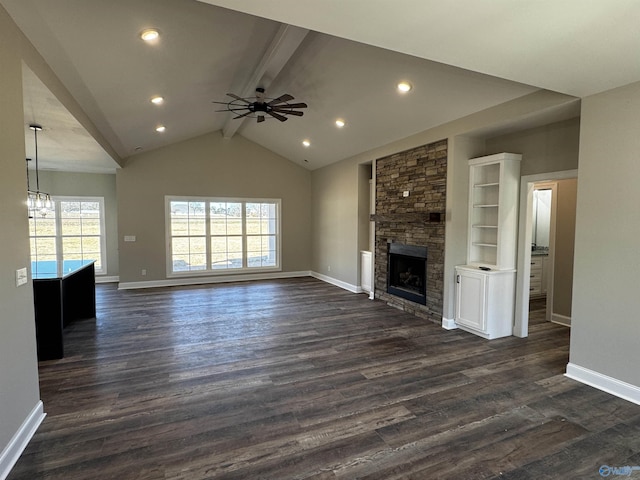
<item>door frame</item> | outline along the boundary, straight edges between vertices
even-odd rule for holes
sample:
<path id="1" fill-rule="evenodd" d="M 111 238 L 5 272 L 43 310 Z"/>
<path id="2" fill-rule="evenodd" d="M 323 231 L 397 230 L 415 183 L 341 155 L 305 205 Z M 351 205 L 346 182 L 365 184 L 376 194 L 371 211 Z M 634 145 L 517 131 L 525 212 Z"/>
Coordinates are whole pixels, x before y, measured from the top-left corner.
<path id="1" fill-rule="evenodd" d="M 578 169 L 522 176 L 520 190 L 518 244 L 515 310 L 513 334 L 517 337 L 528 337 L 530 271 L 533 197 L 534 185 L 538 183 L 550 182 L 578 177 Z M 547 312 L 549 316 L 551 307 L 547 301 Z M 554 280 L 550 280 L 548 285 L 552 288 Z M 551 233 L 555 234 L 555 228 L 553 224 Z"/>

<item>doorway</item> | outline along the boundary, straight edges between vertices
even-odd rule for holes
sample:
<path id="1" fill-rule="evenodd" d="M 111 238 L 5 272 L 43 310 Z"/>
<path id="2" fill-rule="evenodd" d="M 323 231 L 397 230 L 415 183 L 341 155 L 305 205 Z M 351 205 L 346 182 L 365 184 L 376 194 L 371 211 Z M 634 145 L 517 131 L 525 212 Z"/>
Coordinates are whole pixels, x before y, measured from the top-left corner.
<path id="1" fill-rule="evenodd" d="M 532 274 L 532 259 L 539 255 L 531 255 L 535 252 L 532 240 L 534 236 L 534 190 L 548 188 L 552 190 L 551 195 L 554 199 L 553 187 L 560 180 L 577 179 L 577 169 L 568 171 L 554 172 L 525 176 L 521 178 L 519 227 L 518 238 L 518 256 L 516 286 L 516 311 L 514 325 L 514 335 L 520 337 L 528 337 L 530 293 Z M 556 230 L 557 201 L 551 201 L 549 232 L 549 249 L 547 255 L 547 273 L 550 277 L 546 282 L 545 320 L 555 321 L 554 304 L 554 281 L 556 266 L 556 250 L 555 246 Z M 556 190 L 555 198 L 558 199 Z"/>

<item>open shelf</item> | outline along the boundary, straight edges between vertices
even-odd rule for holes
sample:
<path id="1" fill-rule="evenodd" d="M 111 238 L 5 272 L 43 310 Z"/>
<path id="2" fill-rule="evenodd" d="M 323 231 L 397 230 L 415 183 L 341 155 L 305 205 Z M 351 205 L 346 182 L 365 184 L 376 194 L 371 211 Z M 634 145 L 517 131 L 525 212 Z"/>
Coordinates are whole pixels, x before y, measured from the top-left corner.
<path id="1" fill-rule="evenodd" d="M 470 160 L 469 197 L 468 255 L 467 264 L 474 266 L 484 266 L 495 270 L 515 268 L 516 250 L 517 219 L 513 214 L 513 205 L 517 204 L 519 183 L 520 155 L 504 153 Z"/>

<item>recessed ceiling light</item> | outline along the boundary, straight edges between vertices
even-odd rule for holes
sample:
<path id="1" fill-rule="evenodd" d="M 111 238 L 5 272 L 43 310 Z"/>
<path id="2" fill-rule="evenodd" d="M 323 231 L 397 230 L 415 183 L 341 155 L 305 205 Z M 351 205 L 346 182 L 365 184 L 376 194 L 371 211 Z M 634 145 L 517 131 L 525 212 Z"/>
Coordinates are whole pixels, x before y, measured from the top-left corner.
<path id="1" fill-rule="evenodd" d="M 397 86 L 398 91 L 402 93 L 406 93 L 410 91 L 412 88 L 411 84 L 410 84 L 407 82 L 399 82 Z"/>
<path id="2" fill-rule="evenodd" d="M 153 96 L 150 101 L 154 104 L 156 105 L 160 105 L 164 102 L 164 98 L 161 96 Z"/>
<path id="3" fill-rule="evenodd" d="M 163 132 L 167 129 L 166 128 L 164 125 L 160 125 L 158 126 L 157 126 L 155 130 L 158 132 L 162 133 Z"/>
<path id="4" fill-rule="evenodd" d="M 311 143 L 310 142 L 310 141 L 305 139 L 305 140 L 302 141 L 303 146 L 308 147 L 309 147 Z"/>
<path id="5" fill-rule="evenodd" d="M 149 42 L 156 40 L 159 36 L 159 34 L 158 30 L 154 29 L 146 29 L 141 32 L 140 36 L 144 41 Z"/>
<path id="6" fill-rule="evenodd" d="M 335 122 L 336 126 L 340 128 L 344 127 L 345 125 L 345 124 L 344 120 L 341 119 L 337 119 Z"/>

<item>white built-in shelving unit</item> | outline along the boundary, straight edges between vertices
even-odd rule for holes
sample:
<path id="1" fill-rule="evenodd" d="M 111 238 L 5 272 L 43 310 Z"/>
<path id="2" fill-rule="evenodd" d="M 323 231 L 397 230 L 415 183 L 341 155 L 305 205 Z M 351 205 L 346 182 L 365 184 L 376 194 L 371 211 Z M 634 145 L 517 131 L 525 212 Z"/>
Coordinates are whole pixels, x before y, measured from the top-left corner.
<path id="1" fill-rule="evenodd" d="M 515 295 L 518 207 L 518 197 L 521 154 L 500 153 L 469 160 L 469 217 L 466 265 L 456 267 L 456 326 L 488 339 L 512 335 Z"/>

